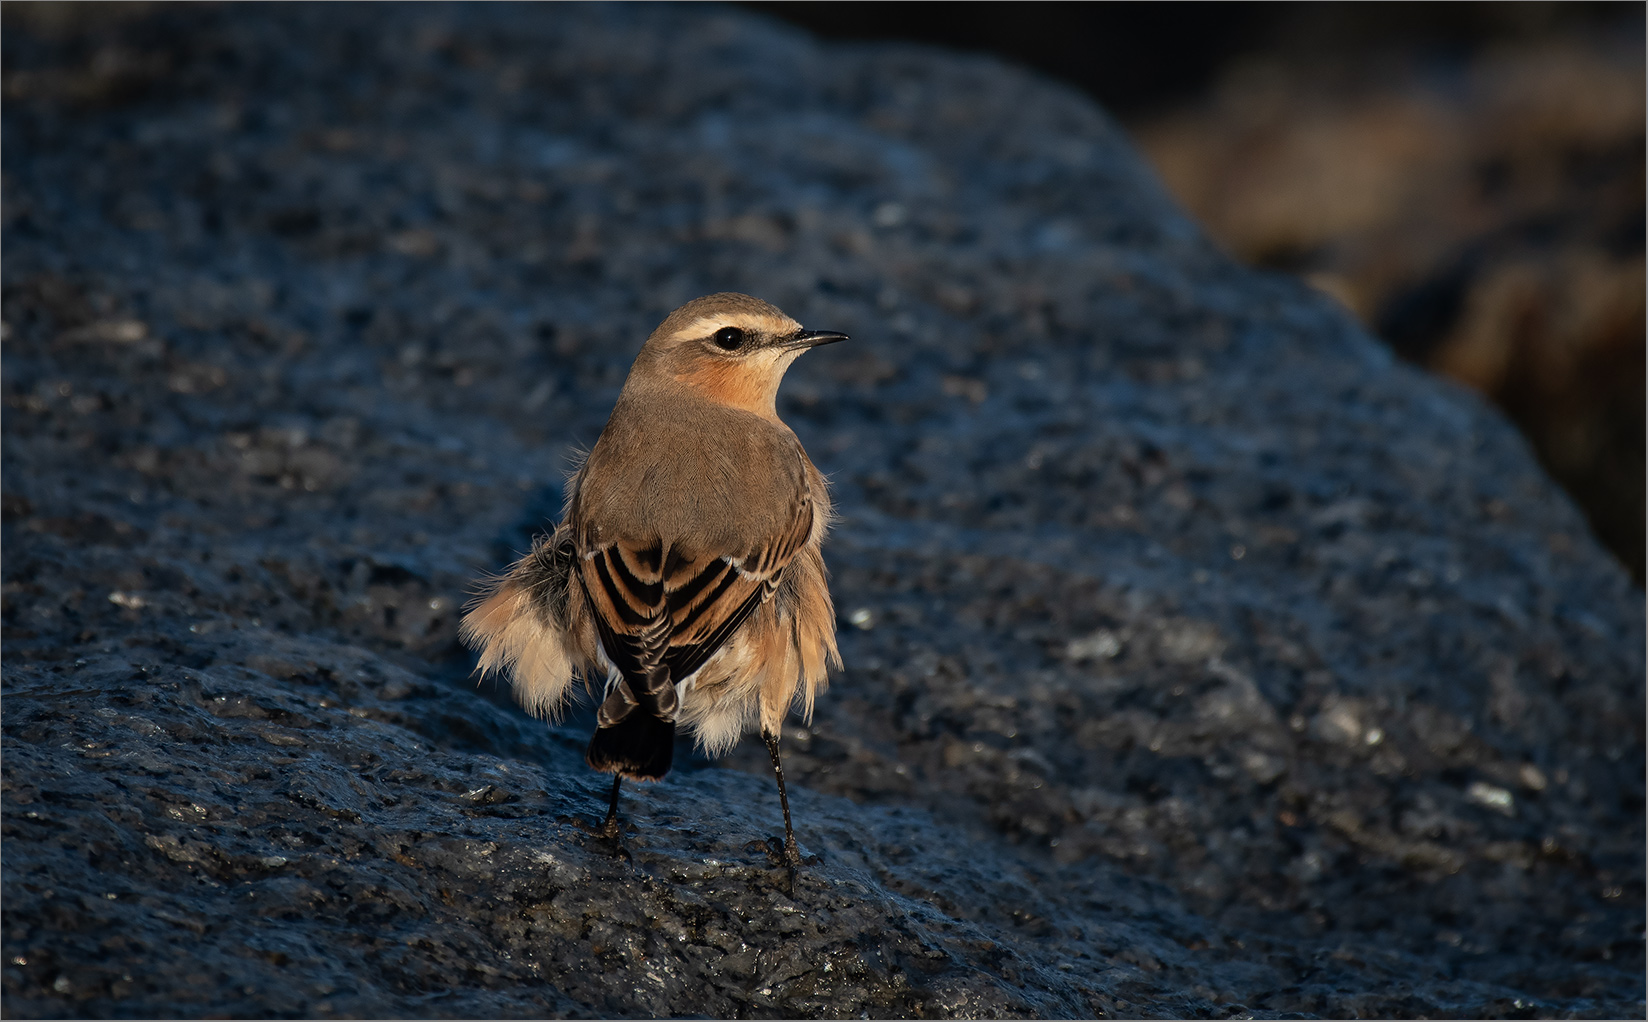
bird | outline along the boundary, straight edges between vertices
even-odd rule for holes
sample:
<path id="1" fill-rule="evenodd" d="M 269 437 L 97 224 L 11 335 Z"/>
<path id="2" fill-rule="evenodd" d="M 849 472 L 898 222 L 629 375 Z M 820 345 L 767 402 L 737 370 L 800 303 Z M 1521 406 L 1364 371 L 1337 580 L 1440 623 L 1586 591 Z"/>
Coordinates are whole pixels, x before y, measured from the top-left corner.
<path id="1" fill-rule="evenodd" d="M 509 675 L 516 698 L 535 716 L 557 717 L 573 693 L 575 677 L 599 699 L 595 729 L 585 753 L 588 767 L 614 776 L 603 834 L 616 840 L 621 782 L 661 780 L 672 766 L 675 732 L 680 727 L 711 757 L 724 755 L 756 723 L 770 753 L 785 821 L 784 857 L 792 869 L 803 864 L 793 830 L 779 746 L 781 725 L 793 705 L 810 721 L 816 696 L 842 666 L 822 544 L 834 515 L 826 480 L 776 410 L 776 392 L 790 364 L 809 349 L 849 339 L 841 332 L 810 330 L 762 299 L 727 291 L 694 299 L 669 314 L 642 345 L 600 437 L 568 478 L 561 520 L 503 574 L 486 580 L 461 621 L 460 637 L 478 652 L 477 675 Z"/>

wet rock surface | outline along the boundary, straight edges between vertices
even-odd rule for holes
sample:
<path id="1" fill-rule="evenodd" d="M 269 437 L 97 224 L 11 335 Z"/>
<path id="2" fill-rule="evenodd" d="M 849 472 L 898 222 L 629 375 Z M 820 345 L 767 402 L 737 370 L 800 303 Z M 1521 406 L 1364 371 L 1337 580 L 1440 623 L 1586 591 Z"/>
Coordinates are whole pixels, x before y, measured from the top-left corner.
<path id="1" fill-rule="evenodd" d="M 823 46 L 748 16 L 702 8 L 324 7 L 165 9 L 90 27 L 8 22 L 4 48 L 4 988 L 8 1015 L 1418 1016 L 1643 1014 L 1643 600 L 1504 422 L 1462 391 L 1395 363 L 1340 310 L 1292 281 L 1238 269 L 1171 208 L 1113 124 L 1078 95 L 988 61 L 905 48 Z M 591 833 L 607 789 L 580 764 L 587 718 L 545 727 L 470 680 L 454 624 L 471 579 L 502 566 L 555 511 L 568 451 L 595 438 L 640 339 L 680 300 L 740 289 L 856 339 L 798 362 L 779 409 L 833 480 L 843 518 L 828 547 L 848 668 L 785 742 L 800 842 L 817 861 L 792 879 L 771 854 L 781 824 L 764 751 L 749 742 L 720 766 L 691 757 L 662 785 L 628 789 L 622 855 Z"/>

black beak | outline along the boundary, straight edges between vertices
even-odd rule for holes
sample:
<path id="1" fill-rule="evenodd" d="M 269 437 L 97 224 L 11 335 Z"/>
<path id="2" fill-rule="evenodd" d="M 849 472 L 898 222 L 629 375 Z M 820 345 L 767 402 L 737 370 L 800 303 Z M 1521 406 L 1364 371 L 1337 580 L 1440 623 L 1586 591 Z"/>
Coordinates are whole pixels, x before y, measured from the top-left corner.
<path id="1" fill-rule="evenodd" d="M 789 346 L 804 349 L 844 341 L 849 339 L 848 335 L 836 332 L 824 331 L 800 331 L 791 338 Z"/>

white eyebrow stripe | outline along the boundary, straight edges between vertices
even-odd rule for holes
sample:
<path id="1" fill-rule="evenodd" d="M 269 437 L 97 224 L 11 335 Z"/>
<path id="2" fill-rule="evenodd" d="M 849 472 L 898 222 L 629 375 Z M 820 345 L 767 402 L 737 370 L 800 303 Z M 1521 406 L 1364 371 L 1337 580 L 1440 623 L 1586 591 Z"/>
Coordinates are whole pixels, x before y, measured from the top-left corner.
<path id="1" fill-rule="evenodd" d="M 676 336 L 707 336 L 723 326 L 736 326 L 776 334 L 785 334 L 796 328 L 788 321 L 775 317 L 737 312 L 728 315 L 700 317 L 684 325 L 674 332 Z"/>

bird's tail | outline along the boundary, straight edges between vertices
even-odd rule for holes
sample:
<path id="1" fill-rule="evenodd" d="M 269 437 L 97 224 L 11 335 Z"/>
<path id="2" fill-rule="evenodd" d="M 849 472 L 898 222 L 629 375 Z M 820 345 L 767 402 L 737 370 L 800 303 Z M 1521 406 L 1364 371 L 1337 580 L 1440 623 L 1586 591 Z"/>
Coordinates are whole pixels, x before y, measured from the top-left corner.
<path id="1" fill-rule="evenodd" d="M 597 728 L 586 751 L 586 763 L 596 771 L 613 772 L 634 780 L 659 780 L 668 772 L 672 765 L 675 723 L 638 708 L 611 725 Z"/>

